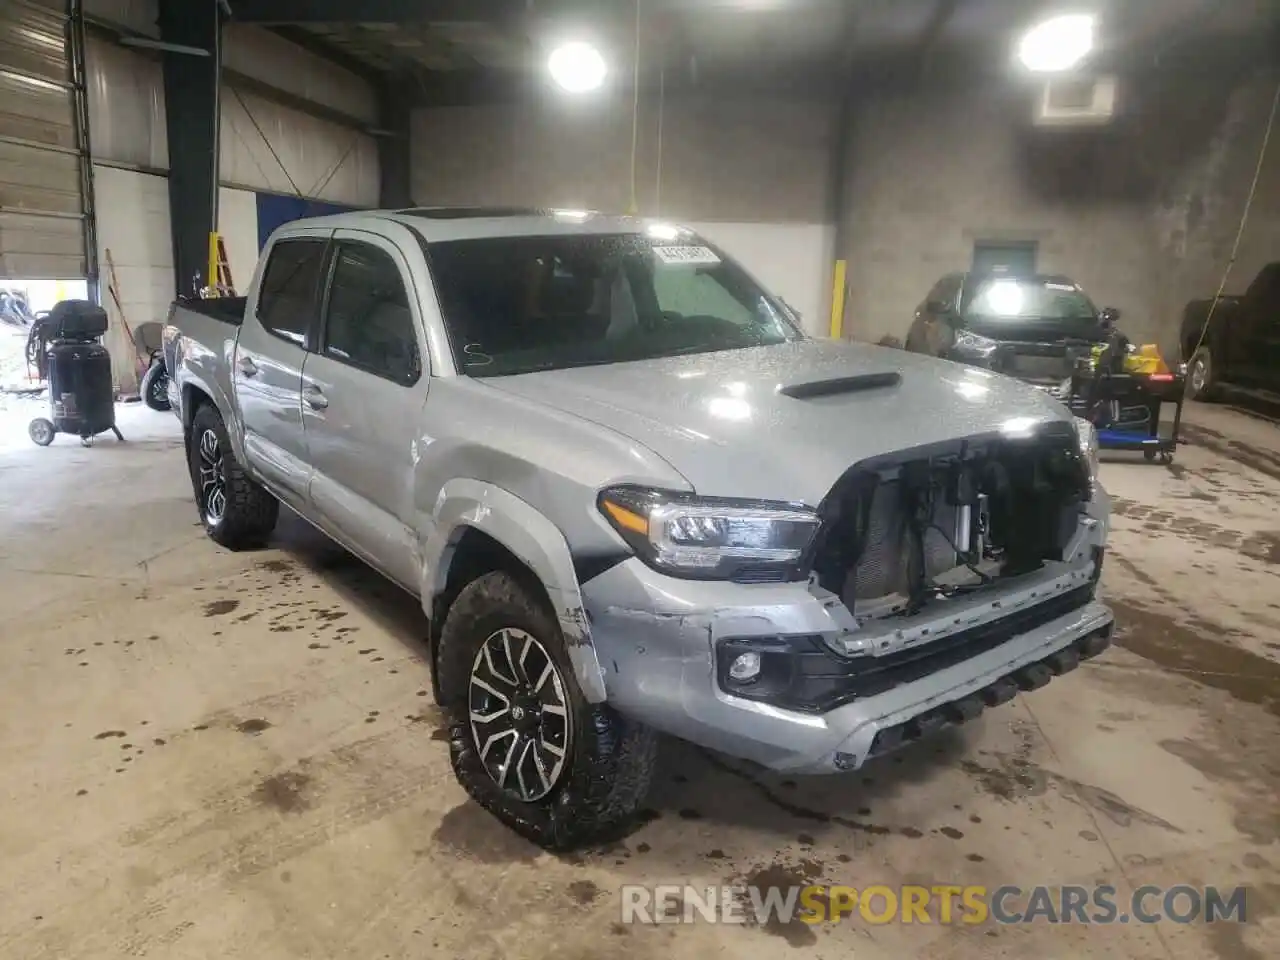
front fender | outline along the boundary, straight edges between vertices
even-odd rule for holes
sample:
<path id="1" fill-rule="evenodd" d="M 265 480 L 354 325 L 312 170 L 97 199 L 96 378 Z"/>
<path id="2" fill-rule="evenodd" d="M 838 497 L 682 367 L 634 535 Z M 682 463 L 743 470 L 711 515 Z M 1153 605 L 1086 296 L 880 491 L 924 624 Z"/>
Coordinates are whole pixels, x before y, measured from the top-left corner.
<path id="1" fill-rule="evenodd" d="M 579 685 L 589 702 L 601 703 L 607 696 L 569 547 L 559 528 L 533 506 L 494 484 L 468 479 L 456 479 L 445 484 L 438 495 L 433 512 L 433 530 L 423 549 L 423 597 L 425 606 L 445 588 L 453 549 L 468 526 L 481 531 L 507 548 L 539 578 L 553 605 Z"/>

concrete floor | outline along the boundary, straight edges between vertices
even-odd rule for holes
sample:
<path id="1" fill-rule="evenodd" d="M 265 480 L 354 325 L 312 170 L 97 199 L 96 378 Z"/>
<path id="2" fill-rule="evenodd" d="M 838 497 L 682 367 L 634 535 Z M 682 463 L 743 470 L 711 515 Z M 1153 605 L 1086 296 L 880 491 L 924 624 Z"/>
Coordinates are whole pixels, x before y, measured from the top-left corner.
<path id="1" fill-rule="evenodd" d="M 466 801 L 451 775 L 416 638 L 422 633 L 415 603 L 295 520 L 283 522 L 274 549 L 236 556 L 213 545 L 198 528 L 174 419 L 137 407 L 121 408 L 127 446 L 105 438 L 88 451 L 65 437 L 44 451 L 28 445 L 13 415 L 0 442 L 0 767 L 5 797 L 0 832 L 0 956 L 18 958 L 409 958 L 673 958 L 809 956 L 815 958 L 1208 958 L 1258 960 L 1280 954 L 1280 431 L 1227 410 L 1199 408 L 1174 468 L 1109 462 L 1103 475 L 1118 504 L 1105 588 L 1121 619 L 1120 649 L 950 735 L 846 778 L 794 782 L 758 774 L 676 743 L 667 746 L 648 821 L 620 846 L 557 859 L 526 845 Z M 1014 928 L 844 924 L 838 927 L 621 926 L 618 888 L 623 883 L 718 883 L 745 878 L 763 882 L 1051 884 L 1248 884 L 1249 924 Z"/>

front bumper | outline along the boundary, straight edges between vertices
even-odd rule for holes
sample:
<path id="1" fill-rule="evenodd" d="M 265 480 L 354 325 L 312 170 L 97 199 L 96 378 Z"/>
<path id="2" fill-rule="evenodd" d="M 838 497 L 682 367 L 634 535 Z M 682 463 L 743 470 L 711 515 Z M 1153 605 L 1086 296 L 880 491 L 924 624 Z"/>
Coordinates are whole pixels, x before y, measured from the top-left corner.
<path id="1" fill-rule="evenodd" d="M 1111 612 L 1093 596 L 1107 532 L 1109 500 L 1099 487 L 1064 561 L 1042 579 L 1056 586 L 1040 595 L 1024 586 L 986 595 L 980 604 L 949 600 L 887 632 L 883 622 L 857 629 L 845 605 L 804 583 L 749 585 L 681 580 L 658 574 L 634 557 L 582 585 L 609 702 L 623 713 L 680 738 L 781 771 L 818 774 L 855 769 L 870 759 L 952 723 L 962 722 L 1024 690 L 1033 689 L 1107 648 L 1113 624 Z M 787 687 L 787 694 L 769 698 L 726 682 L 724 651 L 737 644 L 797 644 L 836 669 L 823 668 L 820 682 Z M 1016 597 L 1006 613 L 1000 604 Z"/>

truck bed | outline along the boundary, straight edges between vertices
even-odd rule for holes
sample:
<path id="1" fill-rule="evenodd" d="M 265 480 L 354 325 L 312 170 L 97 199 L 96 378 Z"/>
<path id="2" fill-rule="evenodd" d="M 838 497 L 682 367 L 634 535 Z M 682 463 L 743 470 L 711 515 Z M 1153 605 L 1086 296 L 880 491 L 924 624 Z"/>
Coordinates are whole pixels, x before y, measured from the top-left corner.
<path id="1" fill-rule="evenodd" d="M 164 333 L 164 357 L 167 370 L 178 388 L 180 403 L 174 412 L 184 420 L 185 386 L 197 386 L 218 402 L 223 410 L 233 409 L 230 405 L 221 406 L 233 396 L 231 365 L 246 305 L 246 297 L 205 299 L 180 299 L 172 304 Z"/>

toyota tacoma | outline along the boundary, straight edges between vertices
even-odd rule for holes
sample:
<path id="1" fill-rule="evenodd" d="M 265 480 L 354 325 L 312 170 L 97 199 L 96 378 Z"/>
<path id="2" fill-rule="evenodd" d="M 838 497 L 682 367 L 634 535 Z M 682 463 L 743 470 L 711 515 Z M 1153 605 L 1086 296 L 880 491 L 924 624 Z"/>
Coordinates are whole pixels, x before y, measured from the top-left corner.
<path id="1" fill-rule="evenodd" d="M 624 826 L 642 805 L 661 732 L 791 775 L 845 772 L 1046 683 L 1109 645 L 1113 617 L 1096 596 L 1109 520 L 1092 429 L 1045 392 L 992 372 L 908 352 L 804 337 L 792 310 L 710 242 L 671 224 L 572 212 L 414 209 L 294 221 L 269 238 L 247 298 L 176 302 L 165 334 L 165 359 L 200 516 L 212 540 L 235 550 L 267 541 L 282 503 L 421 600 L 434 692 L 448 719 L 452 768 L 465 791 L 514 830 L 551 849 L 589 843 Z"/>

